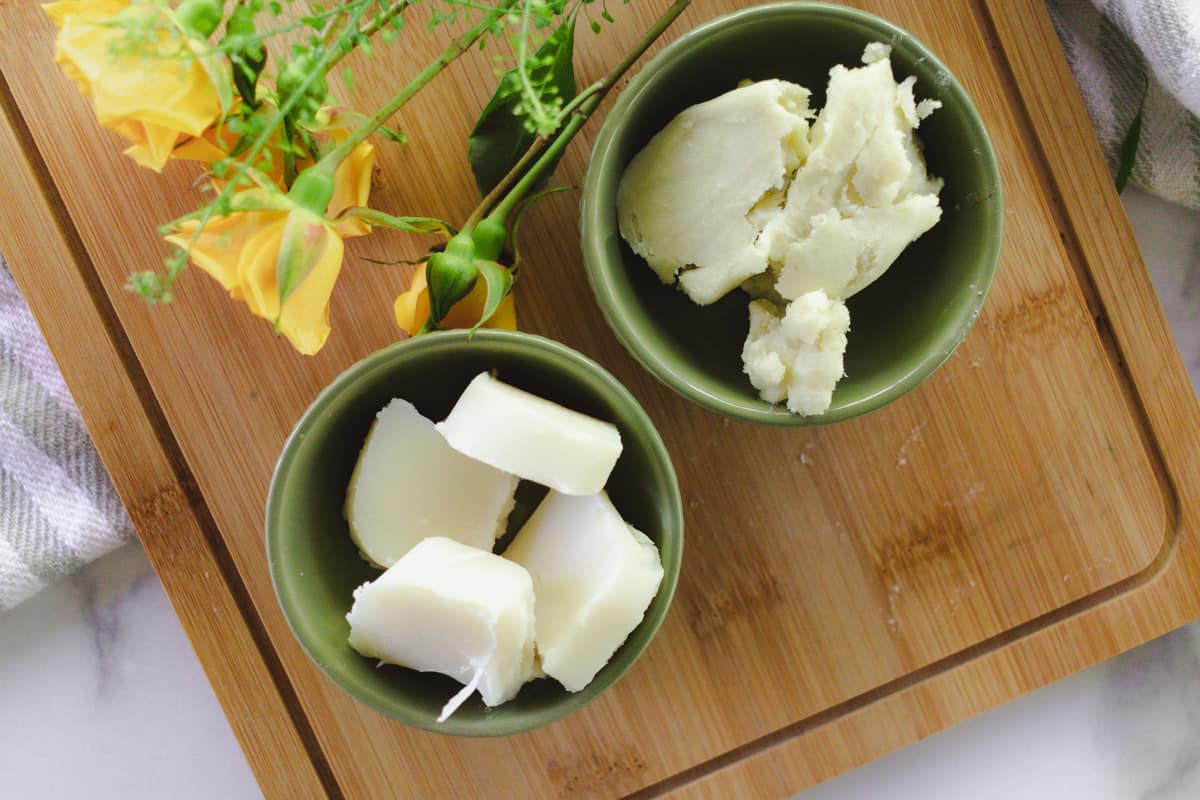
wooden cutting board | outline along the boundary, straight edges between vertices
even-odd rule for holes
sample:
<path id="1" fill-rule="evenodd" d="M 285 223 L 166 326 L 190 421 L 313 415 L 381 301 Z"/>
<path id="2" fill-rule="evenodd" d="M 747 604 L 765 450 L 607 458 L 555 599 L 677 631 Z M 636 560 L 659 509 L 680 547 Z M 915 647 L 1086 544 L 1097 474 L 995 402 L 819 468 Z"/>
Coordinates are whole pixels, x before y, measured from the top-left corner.
<path id="1" fill-rule="evenodd" d="M 319 357 L 300 358 L 195 269 L 182 281 L 175 305 L 149 309 L 121 289 L 128 272 L 157 267 L 163 254 L 154 226 L 197 203 L 193 169 L 175 164 L 161 177 L 135 167 L 52 63 L 52 27 L 28 0 L 0 0 L 0 186 L 0 245 L 41 324 L 150 555 L 265 792 L 273 797 L 783 796 L 888 752 L 1200 616 L 1200 414 L 1041 0 L 875 1 L 856 3 L 909 29 L 941 55 L 976 101 L 997 149 L 1007 204 L 1003 257 L 982 317 L 954 358 L 918 390 L 876 414 L 825 429 L 781 432 L 732 423 L 689 405 L 640 370 L 607 330 L 582 278 L 574 195 L 555 195 L 535 210 L 522 232 L 529 256 L 519 294 L 523 325 L 595 356 L 627 384 L 659 426 L 675 460 L 686 501 L 688 547 L 671 615 L 644 657 L 620 684 L 578 714 L 542 730 L 501 740 L 457 740 L 407 729 L 351 701 L 310 664 L 290 634 L 272 591 L 263 546 L 263 504 L 273 464 L 290 427 L 319 390 L 344 367 L 396 338 L 389 303 L 408 280 L 408 268 L 380 267 L 364 259 L 417 255 L 425 243 L 382 232 L 354 243 L 333 304 L 335 334 Z M 381 144 L 376 203 L 387 211 L 464 218 L 476 199 L 461 143 L 493 80 L 487 56 L 463 59 L 400 116 L 410 145 Z M 599 75 L 656 13 L 656 2 L 623 7 L 604 36 L 579 35 L 583 78 Z M 433 50 L 434 40 L 410 26 L 406 46 L 357 65 L 364 109 Z M 741 4 L 731 0 L 698 1 L 666 38 Z M 572 146 L 558 178 L 580 182 L 595 123 Z"/>

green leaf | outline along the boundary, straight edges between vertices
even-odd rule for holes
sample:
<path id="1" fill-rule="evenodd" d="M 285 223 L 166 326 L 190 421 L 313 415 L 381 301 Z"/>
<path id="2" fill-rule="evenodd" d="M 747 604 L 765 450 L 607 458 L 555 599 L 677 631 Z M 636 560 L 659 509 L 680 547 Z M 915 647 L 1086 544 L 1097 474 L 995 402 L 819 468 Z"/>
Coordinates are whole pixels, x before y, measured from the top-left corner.
<path id="1" fill-rule="evenodd" d="M 413 216 L 395 216 L 386 214 L 373 209 L 363 208 L 356 208 L 343 215 L 361 220 L 373 227 L 386 227 L 405 232 L 427 234 L 441 233 L 451 236 L 458 232 L 454 227 L 445 221 L 437 218 Z"/>
<path id="2" fill-rule="evenodd" d="M 362 260 L 373 264 L 386 266 L 405 265 L 417 265 L 426 263 L 432 254 L 427 253 L 419 257 L 410 259 L 383 260 L 366 257 L 360 257 Z"/>
<path id="3" fill-rule="evenodd" d="M 250 61 L 240 54 L 234 54 L 231 59 L 231 63 L 234 83 L 239 93 L 250 109 L 256 109 L 258 104 L 256 94 L 257 82 L 266 62 L 265 56 L 257 61 Z"/>
<path id="4" fill-rule="evenodd" d="M 478 260 L 474 264 L 486 282 L 487 294 L 485 305 L 480 318 L 471 329 L 473 333 L 495 314 L 504 298 L 511 288 L 513 281 L 513 276 L 511 272 L 494 261 Z"/>
<path id="5" fill-rule="evenodd" d="M 468 158 L 481 195 L 485 195 L 508 173 L 534 141 L 536 134 L 528 129 L 525 120 L 515 114 L 521 99 L 517 68 L 503 74 L 496 91 L 481 113 L 469 138 Z M 531 58 L 535 88 L 546 101 L 558 99 L 564 105 L 576 96 L 576 87 L 573 54 L 575 19 L 573 15 L 566 18 Z"/>
<path id="6" fill-rule="evenodd" d="M 375 132 L 386 140 L 402 145 L 407 144 L 407 137 L 403 132 L 385 125 L 383 125 Z"/>
<path id="7" fill-rule="evenodd" d="M 254 39 L 256 32 L 253 7 L 239 4 L 234 10 L 227 24 L 222 46 L 229 47 L 233 81 L 240 95 L 251 110 L 257 107 L 256 86 L 267 60 L 267 50 Z"/>
<path id="8" fill-rule="evenodd" d="M 1132 173 L 1136 160 L 1143 123 L 1145 106 L 1149 87 L 1149 79 L 1147 78 L 1138 110 L 1127 131 L 1120 150 L 1120 159 L 1115 181 L 1116 188 L 1119 194 L 1124 190 Z"/>

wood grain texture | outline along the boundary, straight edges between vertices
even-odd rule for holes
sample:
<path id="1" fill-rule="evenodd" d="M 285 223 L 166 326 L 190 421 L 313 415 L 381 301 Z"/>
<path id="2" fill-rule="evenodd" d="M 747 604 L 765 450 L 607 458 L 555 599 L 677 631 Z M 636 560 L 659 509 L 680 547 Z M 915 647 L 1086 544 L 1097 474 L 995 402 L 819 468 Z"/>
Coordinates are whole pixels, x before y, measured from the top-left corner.
<path id="1" fill-rule="evenodd" d="M 564 341 L 608 366 L 644 404 L 674 456 L 686 501 L 688 550 L 673 611 L 645 656 L 617 687 L 573 717 L 540 731 L 496 741 L 453 740 L 405 729 L 352 702 L 318 673 L 292 638 L 272 593 L 262 546 L 262 510 L 272 465 L 295 418 L 337 371 L 395 338 L 389 302 L 407 283 L 408 269 L 377 267 L 364 259 L 417 255 L 424 243 L 385 233 L 353 241 L 334 303 L 334 335 L 319 357 L 300 358 L 197 271 L 183 279 L 178 304 L 149 310 L 120 289 L 128 272 L 156 267 L 163 253 L 153 228 L 196 202 L 192 169 L 175 164 L 159 177 L 131 165 L 50 61 L 52 30 L 34 5 L 0 1 L 0 59 L 11 120 L 0 177 L 18 199 L 0 212 L 0 242 L 50 341 L 178 611 L 267 795 L 427 796 L 779 796 L 795 791 L 1143 641 L 1200 615 L 1200 414 L 1043 7 L 1038 0 L 855 3 L 905 26 L 940 54 L 976 101 L 998 154 L 1007 204 L 1002 262 L 980 321 L 952 360 L 914 393 L 875 414 L 827 429 L 781 433 L 728 422 L 687 404 L 636 367 L 607 330 L 582 278 L 574 196 L 549 197 L 522 228 L 527 261 L 518 297 L 524 328 Z M 464 217 L 476 199 L 460 144 L 493 79 L 487 58 L 463 59 L 399 117 L 410 146 L 381 145 L 375 203 L 388 212 Z M 382 99 L 392 75 L 411 73 L 436 47 L 413 27 L 414 47 L 356 63 L 362 108 Z M 598 76 L 656 12 L 636 3 L 599 39 L 583 33 L 578 41 L 582 77 Z M 595 126 L 574 142 L 558 173 L 561 181 L 580 182 Z M 700 0 L 666 38 L 742 3 Z M 712 464 L 754 480 L 717 480 Z M 173 497 L 167 514 L 153 500 Z"/>

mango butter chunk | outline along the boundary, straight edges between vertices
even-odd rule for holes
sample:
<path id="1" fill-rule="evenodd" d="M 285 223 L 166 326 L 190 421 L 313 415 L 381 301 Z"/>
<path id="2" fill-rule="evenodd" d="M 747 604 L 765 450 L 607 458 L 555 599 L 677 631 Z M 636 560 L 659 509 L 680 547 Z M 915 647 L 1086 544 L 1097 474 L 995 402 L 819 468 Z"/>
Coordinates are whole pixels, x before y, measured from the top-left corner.
<path id="1" fill-rule="evenodd" d="M 766 300 L 754 300 L 749 305 L 750 327 L 743 351 L 744 370 L 763 399 L 772 404 L 786 401 L 789 411 L 803 415 L 821 414 L 830 406 L 833 390 L 844 373 L 843 361 L 850 321 L 849 314 L 843 301 L 827 297 L 824 292 L 818 290 L 803 295 L 789 303 L 784 314 Z"/>
<path id="2" fill-rule="evenodd" d="M 643 618 L 661 583 L 663 572 L 657 548 L 649 538 L 625 522 L 604 492 L 586 496 L 571 496 L 551 491 L 505 551 L 504 556 L 528 569 L 535 588 L 535 639 L 542 670 L 572 692 L 582 691 L 608 661 Z"/>
<path id="3" fill-rule="evenodd" d="M 351 627 L 349 644 L 362 655 L 415 670 L 444 674 L 464 684 L 464 689 L 448 703 L 438 721 L 443 721 L 477 688 L 485 705 L 495 706 L 514 698 L 523 684 L 534 677 L 534 593 L 529 572 L 514 562 L 441 536 L 422 540 L 376 580 L 358 587 L 347 619 Z"/>
<path id="4" fill-rule="evenodd" d="M 811 129 L 811 151 L 789 186 L 781 211 L 766 222 L 761 238 L 778 278 L 776 289 L 787 300 L 820 289 L 833 298 L 844 299 L 861 290 L 882 275 L 908 245 L 936 224 L 942 215 L 937 196 L 943 182 L 928 175 L 914 133 L 921 120 L 940 105 L 934 101 L 915 102 L 913 76 L 898 84 L 894 79 L 887 46 L 875 42 L 864 51 L 864 66 L 851 69 L 838 65 L 831 69 L 826 102 Z"/>
<path id="5" fill-rule="evenodd" d="M 470 546 L 491 551 L 495 539 L 502 533 L 513 504 L 517 477 L 470 458 L 452 448 L 430 420 L 422 416 L 412 404 L 396 398 L 379 412 L 360 454 L 346 497 L 345 512 L 352 538 L 366 558 L 385 569 L 395 563 L 416 544 L 429 536 L 446 535 Z"/>
<path id="6" fill-rule="evenodd" d="M 604 486 L 622 451 L 620 433 L 613 424 L 580 413 L 502 382 L 487 373 L 481 373 L 471 381 L 446 419 L 437 426 L 451 447 L 468 456 L 496 468 L 567 494 L 585 495 L 599 492 Z"/>
<path id="7" fill-rule="evenodd" d="M 642 256 L 665 284 L 678 280 L 685 293 L 699 305 L 712 303 L 739 285 L 742 281 L 767 269 L 767 249 L 758 240 L 762 218 L 772 216 L 790 174 L 803 162 L 808 150 L 809 90 L 783 80 L 765 80 L 727 93 L 682 111 L 635 157 L 623 175 L 618 192 L 618 213 L 620 232 L 635 252 Z"/>

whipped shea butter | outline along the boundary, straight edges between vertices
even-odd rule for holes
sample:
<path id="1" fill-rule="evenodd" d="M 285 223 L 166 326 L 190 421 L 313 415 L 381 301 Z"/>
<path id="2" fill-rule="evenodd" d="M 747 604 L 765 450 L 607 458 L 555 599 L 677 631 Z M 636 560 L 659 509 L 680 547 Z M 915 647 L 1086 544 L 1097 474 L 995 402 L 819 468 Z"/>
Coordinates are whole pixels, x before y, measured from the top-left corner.
<path id="1" fill-rule="evenodd" d="M 844 300 L 876 280 L 909 244 L 939 221 L 941 180 L 928 176 L 915 133 L 921 121 L 940 106 L 935 100 L 916 101 L 913 76 L 896 83 L 885 44 L 867 45 L 861 67 L 832 67 L 823 108 L 815 116 L 808 106 L 809 90 L 786 81 L 766 80 L 741 87 L 681 112 L 633 159 L 622 178 L 618 194 L 618 218 L 622 236 L 666 284 L 674 282 L 697 304 L 708 305 L 740 286 L 751 295 L 749 333 L 742 352 L 745 372 L 763 399 L 804 415 L 823 414 L 841 377 L 850 321 Z"/>

